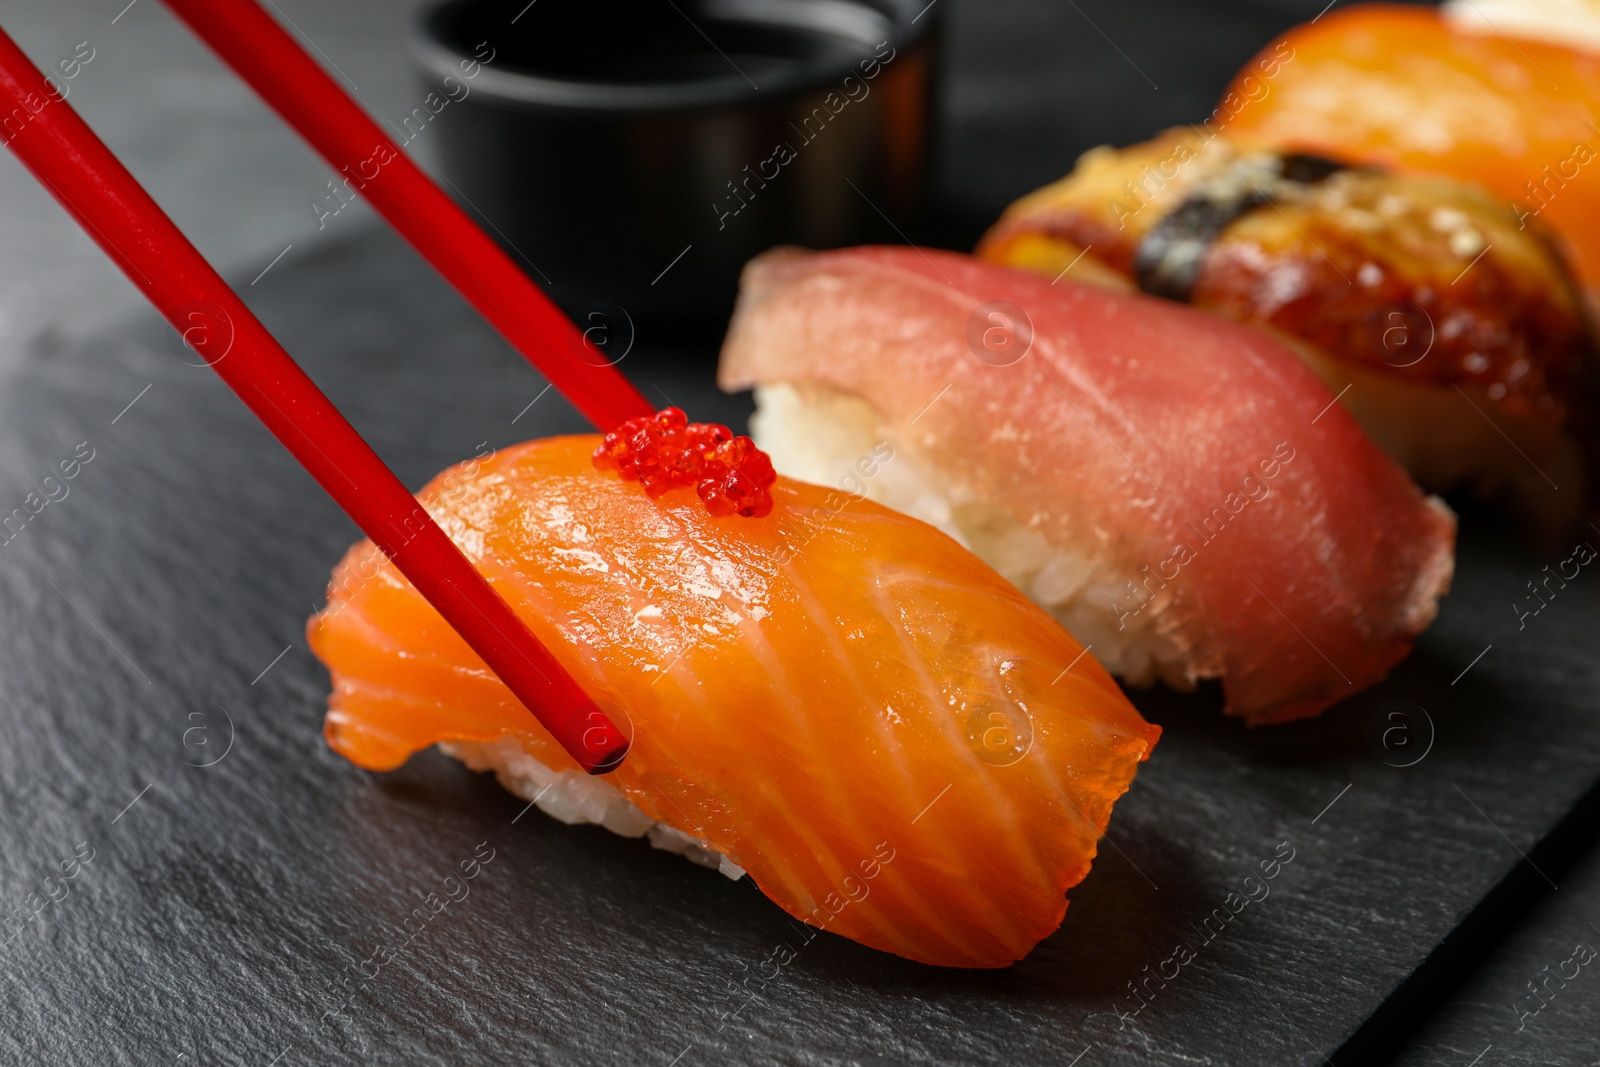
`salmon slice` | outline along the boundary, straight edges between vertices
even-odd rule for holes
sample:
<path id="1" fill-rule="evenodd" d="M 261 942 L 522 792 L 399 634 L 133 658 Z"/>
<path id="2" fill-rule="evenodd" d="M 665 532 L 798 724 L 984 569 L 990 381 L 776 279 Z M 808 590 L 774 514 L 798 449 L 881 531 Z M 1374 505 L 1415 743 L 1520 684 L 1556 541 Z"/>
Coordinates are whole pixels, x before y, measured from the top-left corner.
<path id="1" fill-rule="evenodd" d="M 1260 724 L 1311 716 L 1383 677 L 1432 619 L 1453 570 L 1454 517 L 1440 501 L 1424 496 L 1290 351 L 1262 331 L 1154 298 L 1060 280 L 931 249 L 866 248 L 827 253 L 773 252 L 749 264 L 719 373 L 724 389 L 759 387 L 755 436 L 784 474 L 827 477 L 814 458 L 834 440 L 881 438 L 897 458 L 868 484 L 877 497 L 944 525 L 1050 609 L 1112 669 L 1138 685 L 1160 678 L 1183 688 L 1202 678 L 1222 678 L 1229 712 Z"/>
<path id="2" fill-rule="evenodd" d="M 625 764 L 605 778 L 639 813 L 634 835 L 654 821 L 691 837 L 747 872 L 767 895 L 795 918 L 913 960 L 947 966 L 1000 967 L 1016 961 L 1061 924 L 1066 890 L 1085 877 L 1112 809 L 1159 736 L 1077 641 L 977 558 L 928 525 L 861 499 L 781 478 L 773 488 L 774 510 L 766 518 L 713 518 L 689 488 L 650 500 L 640 487 L 591 466 L 598 436 L 574 436 L 525 443 L 441 475 L 418 499 L 586 690 L 631 729 L 633 745 Z M 389 770 L 430 744 L 445 743 L 480 766 L 528 758 L 557 775 L 583 776 L 571 759 L 381 554 L 365 541 L 353 547 L 332 575 L 328 606 L 308 623 L 309 644 L 333 675 L 325 733 L 332 748 L 363 768 Z"/>

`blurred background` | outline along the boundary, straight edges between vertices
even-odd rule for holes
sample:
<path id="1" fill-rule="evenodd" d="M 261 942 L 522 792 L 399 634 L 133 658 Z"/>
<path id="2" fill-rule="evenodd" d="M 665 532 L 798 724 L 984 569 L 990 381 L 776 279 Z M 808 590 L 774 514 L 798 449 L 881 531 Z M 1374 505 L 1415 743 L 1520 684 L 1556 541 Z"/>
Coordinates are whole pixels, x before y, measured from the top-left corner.
<path id="1" fill-rule="evenodd" d="M 1307 2 L 1251 0 L 1168 6 L 1157 21 L 1137 5 L 1071 0 L 924 0 L 908 9 L 918 31 L 937 19 L 938 67 L 929 142 L 926 199 L 905 235 L 930 243 L 965 250 L 1011 199 L 1067 172 L 1080 152 L 1099 143 L 1130 140 L 1209 112 L 1234 70 L 1272 36 L 1261 27 L 1286 27 L 1315 13 Z M 374 215 L 359 199 L 333 214 L 318 213 L 312 202 L 339 205 L 326 184 L 338 177 L 154 0 L 2 0 L 0 22 L 39 65 L 46 66 L 87 40 L 95 55 L 71 84 L 71 101 L 214 265 L 248 282 L 287 248 L 289 257 L 373 223 Z M 58 333 L 89 333 L 142 305 L 134 290 L 9 156 L 0 170 L 5 239 L 0 274 L 0 351 L 12 351 Z M 275 9 L 378 121 L 398 129 L 440 82 L 413 62 L 409 41 L 419 4 L 413 0 L 276 0 Z M 438 174 L 457 118 L 447 109 L 406 147 Z M 517 242 L 524 259 L 560 283 L 567 265 L 557 252 Z M 709 201 L 701 209 L 709 244 L 717 225 Z M 725 178 L 739 178 L 753 157 L 731 162 Z M 609 293 L 566 293 L 568 307 Z M 530 21 L 557 1 L 544 0 L 524 17 Z M 471 198 L 504 228 L 485 198 Z M 558 201 L 557 212 L 571 216 L 577 205 Z M 727 228 L 744 234 L 745 222 L 735 218 Z M 694 268 L 693 252 L 679 266 Z"/>

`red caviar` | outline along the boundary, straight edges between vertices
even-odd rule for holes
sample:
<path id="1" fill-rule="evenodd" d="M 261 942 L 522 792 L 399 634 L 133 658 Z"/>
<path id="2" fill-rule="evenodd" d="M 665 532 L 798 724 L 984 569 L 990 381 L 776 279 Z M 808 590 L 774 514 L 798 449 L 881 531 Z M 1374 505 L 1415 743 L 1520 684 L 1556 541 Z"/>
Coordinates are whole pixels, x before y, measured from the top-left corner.
<path id="1" fill-rule="evenodd" d="M 651 498 L 659 497 L 672 490 L 693 486 L 713 516 L 761 517 L 769 514 L 774 504 L 769 490 L 777 478 L 769 457 L 757 448 L 749 437 L 733 435 L 728 426 L 711 423 L 689 423 L 683 410 L 668 406 L 652 416 L 631 418 L 607 434 L 592 455 L 596 469 L 617 471 L 624 480 L 638 480 Z"/>

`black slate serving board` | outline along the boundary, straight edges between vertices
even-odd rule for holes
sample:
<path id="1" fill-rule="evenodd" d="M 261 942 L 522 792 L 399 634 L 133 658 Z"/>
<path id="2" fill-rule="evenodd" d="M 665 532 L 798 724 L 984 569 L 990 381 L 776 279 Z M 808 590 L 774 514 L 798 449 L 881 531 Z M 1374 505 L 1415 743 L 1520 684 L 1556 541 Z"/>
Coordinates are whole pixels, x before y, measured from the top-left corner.
<path id="1" fill-rule="evenodd" d="M 51 468 L 86 441 L 94 456 L 0 553 L 0 756 L 1 1060 L 88 1063 L 522 1062 L 727 1063 L 1358 1063 L 1395 1020 L 1372 1014 L 1594 784 L 1600 747 L 1594 665 L 1600 582 L 1586 571 L 1520 633 L 1509 603 L 1546 562 L 1494 534 L 1493 516 L 1469 515 L 1456 585 L 1437 624 L 1391 680 L 1312 723 L 1252 732 L 1219 717 L 1214 694 L 1140 693 L 1135 699 L 1168 733 L 1114 816 L 1107 844 L 1058 933 L 1020 964 L 1003 972 L 940 972 L 821 934 L 811 940 L 754 888 L 594 828 L 562 827 L 436 754 L 386 776 L 363 773 L 330 754 L 319 736 L 327 676 L 306 651 L 301 630 L 353 528 L 208 371 L 180 363 L 151 319 L 78 349 L 38 344 L 0 392 L 0 514 L 25 502 Z M 583 427 L 544 384 L 385 232 L 283 261 L 251 294 L 262 317 L 411 486 L 478 447 Z M 705 416 L 739 421 L 749 401 L 715 394 L 707 364 L 637 351 L 621 364 L 647 389 Z M 1210 939 L 1200 926 L 1260 864 L 1289 854 L 1262 901 L 1247 904 Z M 477 877 L 418 934 L 399 921 L 475 856 Z M 1165 968 L 1182 942 L 1195 956 L 1139 1003 L 1127 986 Z M 761 964 L 786 943 L 795 959 L 763 985 Z M 1390 720 L 1397 699 L 1426 709 L 1424 717 Z"/>
<path id="2" fill-rule="evenodd" d="M 1600 895 L 1600 852 L 1591 852 L 1568 870 L 1554 864 L 1544 869 L 1558 885 L 1537 902 L 1511 939 L 1497 946 L 1437 1013 L 1417 1030 L 1394 1063 L 1403 1067 L 1496 1067 L 1593 1064 L 1600 1043 L 1600 914 L 1592 904 Z"/>

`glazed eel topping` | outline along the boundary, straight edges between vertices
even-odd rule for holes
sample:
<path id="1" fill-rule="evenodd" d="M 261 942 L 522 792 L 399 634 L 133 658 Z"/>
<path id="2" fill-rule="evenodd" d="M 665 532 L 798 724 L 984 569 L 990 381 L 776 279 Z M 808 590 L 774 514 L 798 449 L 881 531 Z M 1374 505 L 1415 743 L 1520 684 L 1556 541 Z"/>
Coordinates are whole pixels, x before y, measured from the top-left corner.
<path id="1" fill-rule="evenodd" d="M 1586 406 L 1595 353 L 1581 297 L 1565 261 L 1546 231 L 1479 187 L 1450 179 L 1402 175 L 1313 155 L 1244 148 L 1202 131 L 1181 128 L 1129 149 L 1098 148 L 1086 154 L 1069 176 L 1016 202 L 980 243 L 980 256 L 1057 275 L 1087 249 L 1089 260 L 1071 269 L 1079 280 L 1128 285 L 1272 329 L 1334 360 L 1416 383 L 1467 389 L 1509 414 L 1566 423 Z"/>

